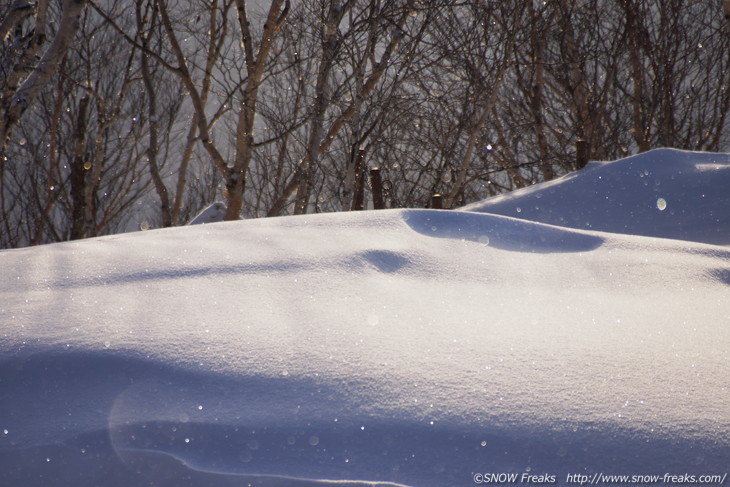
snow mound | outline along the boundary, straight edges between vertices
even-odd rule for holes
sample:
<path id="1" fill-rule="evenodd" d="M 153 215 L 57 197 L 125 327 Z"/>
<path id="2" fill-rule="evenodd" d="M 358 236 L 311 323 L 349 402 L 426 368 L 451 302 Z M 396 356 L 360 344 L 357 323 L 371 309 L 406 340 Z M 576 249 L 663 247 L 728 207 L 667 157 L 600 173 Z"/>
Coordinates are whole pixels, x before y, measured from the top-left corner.
<path id="1" fill-rule="evenodd" d="M 243 221 L 158 230 L 0 252 L 0 485 L 75 487 L 96 486 L 436 487 L 473 485 L 487 473 L 543 476 L 561 484 L 574 474 L 725 474 L 730 463 L 730 410 L 727 371 L 730 364 L 730 249 L 713 245 L 564 228 L 497 215 L 455 211 L 389 210 Z"/>
<path id="2" fill-rule="evenodd" d="M 688 152 L 672 149 L 657 149 L 642 154 L 611 162 L 593 162 L 581 170 L 558 179 L 518 190 L 466 206 L 462 210 L 491 213 L 573 228 L 686 240 L 721 245 L 730 245 L 730 175 L 730 154 Z"/>

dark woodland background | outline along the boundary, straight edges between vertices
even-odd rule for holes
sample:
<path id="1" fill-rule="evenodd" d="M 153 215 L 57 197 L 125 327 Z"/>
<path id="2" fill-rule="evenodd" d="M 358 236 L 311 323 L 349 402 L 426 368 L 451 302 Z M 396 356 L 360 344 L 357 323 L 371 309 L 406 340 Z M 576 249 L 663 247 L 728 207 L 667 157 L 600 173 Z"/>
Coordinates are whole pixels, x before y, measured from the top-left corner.
<path id="1" fill-rule="evenodd" d="M 213 201 L 224 201 L 229 219 L 350 210 L 362 183 L 366 207 L 372 207 L 369 168 L 380 167 L 385 207 L 425 207 L 438 192 L 446 209 L 575 171 L 585 159 L 612 160 L 659 147 L 730 153 L 730 2 L 719 0 L 584 0 L 506 1 L 330 0 L 251 2 L 243 0 L 39 0 L 35 2 L 11 0 L 0 7 L 0 249 L 182 224 Z"/>

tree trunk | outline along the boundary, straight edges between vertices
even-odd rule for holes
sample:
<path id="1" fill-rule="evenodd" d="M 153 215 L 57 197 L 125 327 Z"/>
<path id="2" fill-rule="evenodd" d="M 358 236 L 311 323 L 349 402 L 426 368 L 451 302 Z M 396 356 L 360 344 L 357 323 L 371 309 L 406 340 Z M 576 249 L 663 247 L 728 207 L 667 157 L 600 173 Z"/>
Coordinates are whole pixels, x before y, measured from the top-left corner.
<path id="1" fill-rule="evenodd" d="M 156 191 L 160 200 L 160 207 L 163 227 L 169 227 L 173 224 L 169 192 L 161 175 L 157 157 L 159 152 L 158 139 L 159 130 L 158 129 L 157 102 L 156 89 L 153 82 L 148 59 L 148 54 L 144 51 L 140 51 L 140 63 L 143 82 L 147 93 L 148 111 L 149 133 L 149 144 L 146 152 L 150 170 L 150 174 Z M 141 31 L 143 24 L 139 10 L 137 8 L 137 17 L 138 27 Z M 150 31 L 154 29 L 157 22 L 157 16 L 152 16 Z M 142 45 L 147 49 L 149 42 L 149 36 L 142 39 Z"/>
<path id="2" fill-rule="evenodd" d="M 484 101 L 484 105 L 483 110 L 479 118 L 469 132 L 469 136 L 455 182 L 451 189 L 444 199 L 444 206 L 447 208 L 452 208 L 459 194 L 463 191 L 472 162 L 480 134 L 488 119 L 489 114 L 493 111 L 498 99 L 504 77 L 510 62 L 515 44 L 515 39 L 513 34 L 508 42 L 505 51 L 500 68 L 495 78 L 494 84 L 491 88 Z"/>
<path id="3" fill-rule="evenodd" d="M 43 239 L 45 229 L 50 219 L 50 215 L 57 198 L 58 190 L 55 177 L 56 170 L 56 156 L 60 152 L 57 141 L 60 121 L 63 108 L 63 104 L 65 100 L 64 93 L 65 76 L 61 75 L 59 78 L 56 102 L 54 106 L 49 133 L 48 177 L 47 182 L 47 200 L 42 214 L 39 219 L 35 235 L 30 245 L 39 245 Z M 59 70 L 63 73 L 63 67 Z M 65 61 L 61 61 L 63 66 Z"/>
<path id="4" fill-rule="evenodd" d="M 315 85 L 315 103 L 305 153 L 297 171 L 298 185 L 294 213 L 303 214 L 307 212 L 311 190 L 314 166 L 319 157 L 324 121 L 324 116 L 330 101 L 327 86 L 330 70 L 338 47 L 337 36 L 337 28 L 346 9 L 336 10 L 332 9 L 324 20 L 322 30 L 322 54 L 317 74 L 317 79 Z"/>
<path id="5" fill-rule="evenodd" d="M 85 238 L 87 235 L 86 220 L 87 208 L 87 188 L 88 180 L 87 175 L 89 167 L 85 156 L 86 152 L 85 136 L 86 132 L 88 107 L 90 99 L 86 94 L 79 102 L 78 110 L 74 133 L 74 141 L 75 141 L 73 158 L 71 166 L 70 183 L 71 183 L 72 213 L 71 232 L 70 237 L 72 240 Z"/>
<path id="6" fill-rule="evenodd" d="M 22 117 L 25 112 L 35 100 L 43 88 L 57 71 L 60 64 L 79 27 L 79 20 L 87 0 L 64 0 L 62 17 L 60 21 L 57 33 L 48 49 L 31 73 L 12 96 L 7 106 L 0 114 L 0 143 L 4 149 L 10 136 L 12 128 Z M 6 106 L 5 100 L 2 107 Z"/>
<path id="7" fill-rule="evenodd" d="M 179 66 L 170 70 L 174 73 L 179 76 L 190 97 L 193 107 L 195 113 L 194 120 L 197 126 L 199 136 L 204 148 L 208 153 L 215 167 L 224 175 L 228 174 L 228 169 L 225 160 L 214 144 L 211 138 L 208 121 L 205 111 L 205 101 L 192 78 L 189 70 L 187 66 L 187 60 L 183 52 L 175 34 L 168 14 L 166 1 L 159 0 L 158 5 L 163 27 L 170 42 L 173 53 Z"/>
<path id="8" fill-rule="evenodd" d="M 258 92 L 276 33 L 284 22 L 289 9 L 289 0 L 273 0 L 264 27 L 257 54 L 254 56 L 250 29 L 246 9 L 246 0 L 236 0 L 239 23 L 241 30 L 241 40 L 244 50 L 248 77 L 244 90 L 244 94 L 239 113 L 236 135 L 236 154 L 233 167 L 229 172 L 227 180 L 228 201 L 225 220 L 238 220 L 243 209 L 244 195 L 246 184 L 246 177 L 253 153 L 254 136 L 253 136 L 258 97 Z"/>
<path id="9" fill-rule="evenodd" d="M 538 166 L 542 174 L 543 180 L 547 181 L 552 180 L 555 176 L 553 167 L 549 158 L 549 147 L 543 113 L 544 105 L 543 95 L 545 84 L 545 55 L 546 45 L 545 32 L 540 28 L 541 24 L 533 3 L 529 1 L 527 5 L 529 10 L 531 34 L 530 40 L 534 69 L 534 76 L 530 96 L 530 107 L 534 119 L 539 155 Z"/>
<path id="10" fill-rule="evenodd" d="M 313 166 L 321 153 L 327 151 L 333 141 L 346 122 L 356 114 L 358 104 L 368 97 L 375 88 L 389 65 L 391 57 L 400 44 L 405 34 L 403 28 L 413 8 L 414 0 L 409 0 L 404 6 L 401 14 L 393 29 L 394 32 L 388 44 L 383 51 L 380 59 L 362 86 L 357 89 L 361 95 L 361 99 L 355 99 L 333 123 L 325 136 L 321 138 L 321 132 L 316 125 L 310 135 L 310 143 L 312 137 L 317 137 L 316 141 L 320 146 L 309 145 L 304 161 L 298 171 L 297 180 L 298 184 L 295 202 L 295 214 L 306 214 L 311 194 L 311 188 L 313 181 Z M 323 125 L 315 120 L 316 124 Z M 316 116 L 324 116 L 324 113 Z M 318 113 L 319 109 L 314 112 Z"/>
<path id="11" fill-rule="evenodd" d="M 638 7 L 633 0 L 622 0 L 621 3 L 624 9 L 626 16 L 626 40 L 629 53 L 632 74 L 633 88 L 631 99 L 633 123 L 632 132 L 639 151 L 644 152 L 650 150 L 650 144 L 648 138 L 648 130 L 646 117 L 643 109 L 644 87 L 644 69 L 642 63 L 640 52 L 639 27 Z"/>

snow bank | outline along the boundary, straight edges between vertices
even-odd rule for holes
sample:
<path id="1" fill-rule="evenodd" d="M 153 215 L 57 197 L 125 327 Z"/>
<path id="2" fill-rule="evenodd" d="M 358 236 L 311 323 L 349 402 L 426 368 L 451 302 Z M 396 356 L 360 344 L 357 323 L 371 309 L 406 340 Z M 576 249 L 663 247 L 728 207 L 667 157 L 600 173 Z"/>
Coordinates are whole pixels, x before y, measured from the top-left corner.
<path id="1" fill-rule="evenodd" d="M 725 474 L 730 464 L 730 410 L 727 375 L 730 364 L 730 250 L 714 245 L 569 229 L 492 214 L 419 210 L 390 210 L 257 220 L 150 231 L 0 253 L 0 485 L 47 486 L 230 486 L 470 486 L 485 473 L 526 473 L 564 484 L 574 474 Z"/>
<path id="2" fill-rule="evenodd" d="M 730 154 L 688 152 L 672 149 L 659 149 L 613 162 L 592 162 L 582 170 L 552 181 L 536 185 L 466 206 L 464 210 L 493 213 L 573 228 L 678 239 L 722 245 L 730 245 L 730 170 Z"/>

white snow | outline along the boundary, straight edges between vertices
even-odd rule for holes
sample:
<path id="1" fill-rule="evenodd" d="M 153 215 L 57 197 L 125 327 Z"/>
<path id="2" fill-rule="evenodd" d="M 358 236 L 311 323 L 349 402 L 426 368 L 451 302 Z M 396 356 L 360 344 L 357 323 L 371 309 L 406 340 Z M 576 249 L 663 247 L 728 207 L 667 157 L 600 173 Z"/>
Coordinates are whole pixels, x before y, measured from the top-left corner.
<path id="1" fill-rule="evenodd" d="M 525 188 L 466 206 L 464 210 L 493 213 L 573 228 L 678 239 L 730 246 L 730 154 L 686 152 L 672 149 L 658 149 L 613 162 L 592 162 L 584 169 L 559 179 Z"/>
<path id="2" fill-rule="evenodd" d="M 187 225 L 194 225 L 212 223 L 220 222 L 224 221 L 226 209 L 225 203 L 219 202 L 215 202 L 210 205 L 198 213 Z"/>
<path id="3" fill-rule="evenodd" d="M 568 484 L 568 475 L 726 475 L 730 469 L 730 249 L 716 243 L 729 243 L 727 181 L 730 156 L 662 150 L 611 163 L 594 163 L 574 175 L 468 207 L 507 214 L 519 204 L 519 216 L 564 225 L 560 227 L 501 215 L 463 211 L 393 210 L 277 218 L 160 230 L 0 252 L 0 486 L 346 486 L 400 485 L 412 487 L 473 486 L 489 472 L 554 476 L 555 484 Z M 655 206 L 659 197 L 667 201 L 664 211 Z"/>

